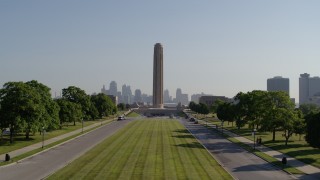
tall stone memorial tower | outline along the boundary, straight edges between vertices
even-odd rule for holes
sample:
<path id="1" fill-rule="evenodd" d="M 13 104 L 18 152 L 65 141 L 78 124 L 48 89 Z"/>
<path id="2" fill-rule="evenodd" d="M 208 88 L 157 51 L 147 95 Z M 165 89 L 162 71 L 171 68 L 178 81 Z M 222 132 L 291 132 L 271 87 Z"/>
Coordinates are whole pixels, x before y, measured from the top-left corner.
<path id="1" fill-rule="evenodd" d="M 163 48 L 161 44 L 160 43 L 156 43 L 154 47 L 154 55 L 153 74 L 153 104 L 154 108 L 163 108 Z"/>

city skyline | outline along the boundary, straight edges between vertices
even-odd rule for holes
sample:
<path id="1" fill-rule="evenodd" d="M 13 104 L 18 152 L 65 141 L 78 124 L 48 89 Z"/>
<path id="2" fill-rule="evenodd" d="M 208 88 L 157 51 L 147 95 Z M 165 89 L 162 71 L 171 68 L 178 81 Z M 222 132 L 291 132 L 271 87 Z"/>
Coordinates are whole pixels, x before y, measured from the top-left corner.
<path id="1" fill-rule="evenodd" d="M 266 80 L 271 77 L 282 76 L 290 79 L 290 96 L 299 101 L 299 75 L 305 73 L 319 76 L 320 40 L 318 34 L 320 27 L 318 20 L 320 13 L 318 9 L 320 2 L 316 1 L 300 1 L 236 2 L 204 1 L 200 2 L 184 1 L 182 6 L 180 1 L 166 1 L 158 2 L 142 1 L 134 2 L 68 1 L 40 2 L 32 1 L 0 1 L 0 22 L 3 26 L 0 30 L 0 86 L 9 81 L 29 81 L 33 79 L 49 86 L 52 90 L 52 95 L 69 86 L 78 86 L 89 94 L 100 91 L 102 84 L 116 80 L 118 84 L 130 84 L 132 89 L 139 89 L 148 94 L 152 94 L 152 73 L 153 45 L 157 42 L 161 42 L 165 48 L 164 57 L 164 89 L 168 89 L 173 94 L 177 88 L 182 88 L 187 95 L 197 94 L 202 92 L 219 96 L 233 97 L 240 91 L 245 92 L 256 90 L 267 90 Z"/>

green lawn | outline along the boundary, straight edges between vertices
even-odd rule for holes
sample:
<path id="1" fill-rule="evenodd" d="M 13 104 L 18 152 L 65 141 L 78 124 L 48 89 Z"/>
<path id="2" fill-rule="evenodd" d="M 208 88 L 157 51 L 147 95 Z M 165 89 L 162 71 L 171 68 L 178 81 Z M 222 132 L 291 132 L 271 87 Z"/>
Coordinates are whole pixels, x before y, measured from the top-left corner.
<path id="1" fill-rule="evenodd" d="M 133 111 L 131 112 L 126 116 L 129 117 L 137 117 L 141 116 L 137 113 Z"/>
<path id="2" fill-rule="evenodd" d="M 299 135 L 294 135 L 289 139 L 288 146 L 285 146 L 285 139 L 282 135 L 284 131 L 279 131 L 277 132 L 276 133 L 276 140 L 274 143 L 272 140 L 272 133 L 270 132 L 258 132 L 256 133 L 256 137 L 261 137 L 264 145 L 293 157 L 304 162 L 315 166 L 320 167 L 320 149 L 310 147 L 303 137 L 301 137 L 301 141 Z M 237 134 L 247 138 L 253 140 L 252 132 L 250 131 L 253 131 L 246 126 L 242 128 L 239 131 L 235 126 L 235 122 L 233 128 L 230 122 L 229 125 L 226 121 L 224 124 L 224 128 L 225 128 Z M 216 124 L 221 125 L 221 123 L 222 122 L 213 120 L 212 122 Z"/>
<path id="3" fill-rule="evenodd" d="M 87 153 L 53 175 L 48 179 L 232 179 L 232 177 L 225 171 L 193 136 L 176 120 L 152 119 L 147 120 L 138 120 L 131 123 L 115 134 L 98 145 Z"/>
<path id="4" fill-rule="evenodd" d="M 9 136 L 4 136 L 2 142 L 0 139 L 0 154 L 4 154 L 21 148 L 37 143 L 42 141 L 42 134 L 41 136 L 39 132 L 34 135 L 30 136 L 30 139 L 28 140 L 25 139 L 25 135 L 23 134 L 19 134 L 15 136 L 14 135 L 14 140 L 12 144 L 10 144 L 9 140 Z M 45 139 L 48 139 L 56 137 L 73 131 L 82 128 L 82 124 L 79 122 L 77 122 L 75 127 L 74 125 L 73 127 L 73 123 L 68 126 L 69 127 L 65 126 L 60 130 L 55 130 L 50 132 L 46 132 L 45 135 Z M 84 121 L 84 126 L 88 126 L 93 124 L 97 122 L 102 122 L 98 120 L 96 121 Z"/>

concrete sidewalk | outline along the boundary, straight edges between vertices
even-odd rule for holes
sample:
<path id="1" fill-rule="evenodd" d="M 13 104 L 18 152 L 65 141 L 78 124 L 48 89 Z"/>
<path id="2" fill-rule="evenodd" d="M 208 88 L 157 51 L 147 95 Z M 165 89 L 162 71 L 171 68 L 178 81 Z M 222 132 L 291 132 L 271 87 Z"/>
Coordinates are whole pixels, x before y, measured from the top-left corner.
<path id="1" fill-rule="evenodd" d="M 10 155 L 10 158 L 13 158 L 31 151 L 42 147 L 42 142 L 41 142 L 34 144 L 23 148 L 12 151 L 8 153 L 5 153 Z M 82 128 L 76 130 L 59 136 L 49 139 L 45 140 L 44 143 L 45 146 L 61 140 L 72 136 L 78 134 L 82 132 Z M 104 124 L 108 121 L 112 122 L 117 118 L 112 118 L 114 119 L 103 120 L 105 121 L 95 123 L 91 125 L 84 127 L 83 130 L 84 131 L 97 127 L 102 125 L 106 125 Z M 0 157 L 0 161 L 4 161 L 5 159 L 5 154 L 1 154 Z"/>
<path id="2" fill-rule="evenodd" d="M 314 175 L 318 177 L 320 180 L 320 169 L 316 167 L 302 162 L 294 158 L 284 154 L 280 152 L 267 147 L 262 145 L 258 145 L 260 146 L 256 146 L 256 149 L 280 161 L 281 161 L 283 157 L 286 157 L 287 159 L 287 164 L 309 175 Z M 238 135 L 229 131 L 225 129 L 223 129 L 223 133 L 228 135 L 229 136 L 234 138 L 243 143 L 253 147 L 253 141 Z M 207 125 L 211 128 L 216 128 L 216 125 L 215 125 L 211 123 L 207 123 Z M 199 122 L 201 121 L 201 124 L 206 124 L 206 122 L 201 120 L 199 120 Z"/>

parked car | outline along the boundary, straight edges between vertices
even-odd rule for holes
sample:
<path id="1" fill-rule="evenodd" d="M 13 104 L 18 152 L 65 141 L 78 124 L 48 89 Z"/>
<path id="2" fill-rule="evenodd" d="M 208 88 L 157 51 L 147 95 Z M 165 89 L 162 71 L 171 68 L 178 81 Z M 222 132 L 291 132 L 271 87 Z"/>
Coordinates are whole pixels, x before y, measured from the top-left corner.
<path id="1" fill-rule="evenodd" d="M 194 124 L 198 124 L 198 120 L 196 120 L 195 119 Z"/>
<path id="2" fill-rule="evenodd" d="M 123 116 L 119 116 L 118 118 L 118 122 L 120 120 L 124 120 L 124 117 Z"/>
<path id="3" fill-rule="evenodd" d="M 195 119 L 194 118 L 190 118 L 189 121 L 194 122 L 195 122 Z"/>

